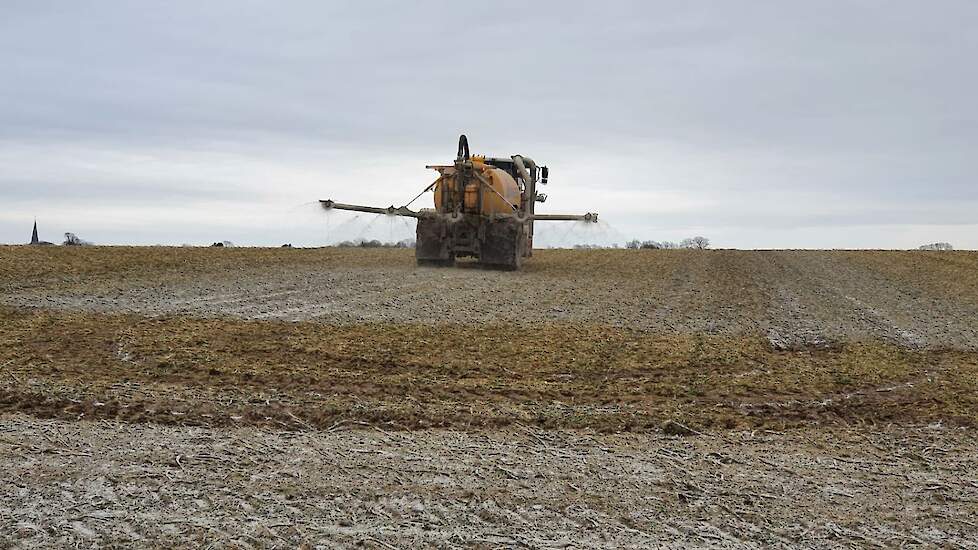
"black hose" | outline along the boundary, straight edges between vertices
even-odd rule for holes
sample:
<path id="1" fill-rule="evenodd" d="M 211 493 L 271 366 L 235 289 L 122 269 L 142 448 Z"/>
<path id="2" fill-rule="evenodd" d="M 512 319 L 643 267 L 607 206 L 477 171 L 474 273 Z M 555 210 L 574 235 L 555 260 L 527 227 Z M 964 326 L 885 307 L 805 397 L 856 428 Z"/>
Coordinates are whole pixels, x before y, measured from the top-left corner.
<path id="1" fill-rule="evenodd" d="M 463 134 L 464 135 L 460 135 L 458 147 L 457 160 L 469 160 L 470 154 L 469 146 L 467 141 L 467 137 Z"/>

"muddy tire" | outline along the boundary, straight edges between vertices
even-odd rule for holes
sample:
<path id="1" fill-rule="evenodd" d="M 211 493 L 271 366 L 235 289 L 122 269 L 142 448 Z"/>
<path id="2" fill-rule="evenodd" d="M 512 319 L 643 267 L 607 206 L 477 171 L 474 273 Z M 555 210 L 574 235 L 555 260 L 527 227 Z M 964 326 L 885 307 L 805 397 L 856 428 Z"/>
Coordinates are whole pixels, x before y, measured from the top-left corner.
<path id="1" fill-rule="evenodd" d="M 418 265 L 437 266 L 454 266 L 455 256 L 450 247 L 450 241 L 447 224 L 442 219 L 432 216 L 420 217 L 417 223 L 415 256 Z"/>
<path id="2" fill-rule="evenodd" d="M 486 226 L 485 238 L 482 243 L 479 259 L 480 264 L 492 268 L 506 270 L 519 270 L 522 266 L 522 262 L 526 246 L 526 238 L 523 224 L 511 219 L 488 222 Z"/>

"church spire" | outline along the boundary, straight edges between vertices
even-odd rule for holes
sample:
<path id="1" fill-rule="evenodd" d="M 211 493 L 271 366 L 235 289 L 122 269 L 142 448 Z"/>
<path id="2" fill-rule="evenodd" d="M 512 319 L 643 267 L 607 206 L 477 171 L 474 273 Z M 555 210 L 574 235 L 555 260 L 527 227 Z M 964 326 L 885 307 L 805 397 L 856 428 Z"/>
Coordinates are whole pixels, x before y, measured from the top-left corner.
<path id="1" fill-rule="evenodd" d="M 35 245 L 39 243 L 38 233 L 36 220 L 35 219 L 34 223 L 32 235 L 31 240 L 31 244 Z"/>

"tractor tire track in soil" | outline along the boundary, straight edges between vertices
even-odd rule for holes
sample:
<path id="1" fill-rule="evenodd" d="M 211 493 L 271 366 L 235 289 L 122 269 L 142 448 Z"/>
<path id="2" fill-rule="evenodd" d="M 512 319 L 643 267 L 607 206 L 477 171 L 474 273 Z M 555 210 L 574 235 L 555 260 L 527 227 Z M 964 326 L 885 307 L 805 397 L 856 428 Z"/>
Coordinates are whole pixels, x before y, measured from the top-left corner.
<path id="1" fill-rule="evenodd" d="M 835 340 L 882 339 L 910 348 L 978 349 L 978 310 L 951 294 L 940 296 L 927 296 L 919 289 L 928 278 L 922 274 L 919 280 L 899 280 L 863 266 L 852 260 L 854 253 L 824 253 L 818 256 L 798 251 L 778 253 L 779 259 L 793 266 L 796 276 L 784 277 L 785 281 L 807 283 L 807 288 L 803 287 L 795 291 L 797 295 L 807 297 L 811 308 L 820 313 L 821 325 L 835 329 L 829 333 Z M 831 317 L 838 317 L 838 312 L 845 312 L 841 323 Z M 816 303 L 812 303 L 815 296 L 819 297 Z"/>
<path id="2" fill-rule="evenodd" d="M 880 339 L 910 348 L 978 350 L 978 307 L 967 271 L 973 263 L 973 256 L 959 253 L 948 257 L 920 252 L 740 251 L 611 251 L 538 251 L 524 273 L 510 273 L 462 267 L 454 269 L 415 268 L 403 251 L 361 251 L 378 265 L 369 267 L 351 251 L 323 253 L 322 265 L 316 265 L 317 251 L 297 251 L 294 257 L 282 256 L 283 266 L 262 270 L 246 264 L 214 270 L 203 259 L 151 278 L 139 274 L 107 272 L 66 282 L 63 278 L 0 288 L 0 305 L 151 315 L 190 315 L 336 323 L 387 322 L 468 323 L 512 322 L 529 327 L 542 322 L 559 321 L 596 323 L 668 334 L 674 332 L 767 337 L 776 348 L 826 347 L 842 342 Z"/>

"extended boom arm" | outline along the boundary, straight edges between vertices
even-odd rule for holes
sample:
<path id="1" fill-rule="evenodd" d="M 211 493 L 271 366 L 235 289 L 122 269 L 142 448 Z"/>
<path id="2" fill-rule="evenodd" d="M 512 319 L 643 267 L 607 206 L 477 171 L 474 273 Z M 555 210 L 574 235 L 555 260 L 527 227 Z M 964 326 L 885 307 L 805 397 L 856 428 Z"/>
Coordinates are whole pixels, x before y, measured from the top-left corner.
<path id="1" fill-rule="evenodd" d="M 392 205 L 388 207 L 375 207 L 338 203 L 331 200 L 319 200 L 324 209 L 336 209 L 369 213 L 410 217 L 417 218 L 422 217 L 423 214 L 409 209 L 405 206 L 395 207 Z M 598 213 L 587 213 L 582 215 L 564 214 L 532 214 L 531 219 L 535 221 L 584 221 L 593 223 L 597 223 L 598 219 Z M 527 219 L 517 216 L 515 216 L 520 219 Z"/>
<path id="2" fill-rule="evenodd" d="M 587 213 L 582 215 L 564 214 L 533 214 L 532 218 L 536 221 L 584 221 L 593 223 L 597 223 L 598 219 L 598 213 Z"/>
<path id="3" fill-rule="evenodd" d="M 393 215 L 418 218 L 420 214 L 407 208 L 406 206 L 398 207 L 390 206 L 385 208 L 337 203 L 331 200 L 319 200 L 324 209 L 336 209 L 388 215 Z"/>

